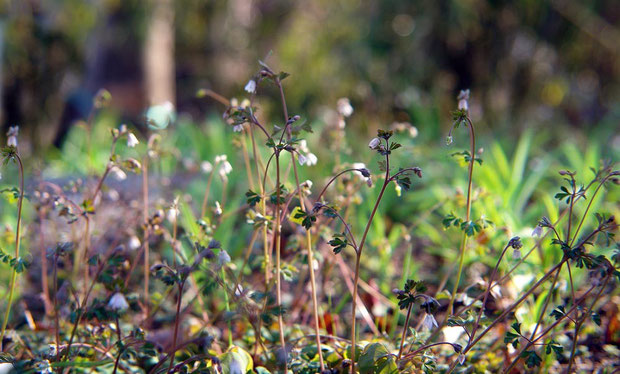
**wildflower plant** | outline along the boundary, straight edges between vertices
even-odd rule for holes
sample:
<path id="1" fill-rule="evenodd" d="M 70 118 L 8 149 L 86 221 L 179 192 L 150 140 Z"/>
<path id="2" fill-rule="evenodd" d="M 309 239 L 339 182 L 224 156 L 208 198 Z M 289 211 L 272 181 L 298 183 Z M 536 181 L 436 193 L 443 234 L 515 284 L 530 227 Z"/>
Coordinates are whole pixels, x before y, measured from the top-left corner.
<path id="1" fill-rule="evenodd" d="M 554 198 L 563 213 L 541 218 L 532 233 L 505 227 L 491 234 L 487 228 L 499 222 L 470 213 L 477 194 L 473 188 L 474 169 L 485 165 L 477 148 L 468 90 L 459 93 L 448 143 L 459 126 L 469 130 L 470 149 L 451 153 L 467 166 L 467 191 L 462 195 L 464 209 L 438 218 L 435 208 L 406 224 L 397 222 L 387 204 L 403 206 L 428 196 L 418 185 L 423 171 L 411 163 L 405 140 L 417 137 L 417 127 L 399 121 L 364 138 L 362 154 L 352 154 L 346 146 L 347 121 L 356 121 L 355 100 L 340 98 L 334 103 L 333 116 L 317 135 L 326 149 L 315 148 L 309 134 L 319 130 L 310 119 L 289 110 L 285 89 L 287 75 L 260 61 L 258 71 L 238 88 L 244 95 L 232 100 L 207 89 L 199 90 L 197 97 L 215 99 L 222 111 L 221 134 L 232 141 L 232 148 L 196 159 L 171 145 L 176 113 L 170 102 L 148 108 L 141 125 L 151 133 L 144 137 L 130 124 L 110 129 L 111 145 L 105 164 L 92 165 L 92 176 L 63 183 L 42 180 L 26 195 L 23 167 L 18 149 L 18 128 L 10 127 L 2 154 L 5 176 L 11 163 L 18 165 L 20 186 L 4 190 L 19 203 L 15 240 L 10 229 L 0 239 L 15 245 L 15 251 L 0 248 L 0 263 L 12 272 L 2 331 L 5 355 L 0 355 L 0 367 L 25 372 L 267 373 L 272 372 L 319 373 L 465 372 L 486 369 L 505 373 L 558 366 L 570 372 L 576 367 L 580 338 L 609 317 L 600 309 L 620 275 L 614 212 L 603 211 L 597 202 L 620 178 L 612 162 L 603 163 L 586 183 L 576 171 L 562 170 Z M 412 250 L 428 255 L 433 253 L 422 231 L 440 227 L 457 231 L 461 239 L 454 268 L 440 283 L 430 277 L 436 257 L 422 257 L 419 274 L 411 275 Z M 38 266 L 44 310 L 41 317 L 33 317 L 25 296 L 19 306 L 31 331 L 6 334 L 15 319 L 14 290 L 18 275 Z M 526 267 L 535 268 L 531 255 L 544 248 L 546 266 L 513 295 L 507 281 Z M 165 174 L 162 164 L 183 165 L 193 179 L 190 187 Z M 30 197 L 37 222 L 21 232 L 22 200 Z M 95 97 L 93 113 L 106 109 L 112 96 L 103 90 Z M 20 253 L 20 236 L 29 241 L 22 246 L 41 251 L 40 260 Z M 260 104 L 269 99 L 277 103 L 275 116 Z M 124 217 L 105 218 L 121 205 Z M 475 254 L 483 258 L 470 266 L 465 262 Z M 392 296 L 382 294 L 397 284 Z M 420 221 L 425 221 L 425 229 L 414 229 Z M 139 188 L 130 188 L 137 179 Z"/>

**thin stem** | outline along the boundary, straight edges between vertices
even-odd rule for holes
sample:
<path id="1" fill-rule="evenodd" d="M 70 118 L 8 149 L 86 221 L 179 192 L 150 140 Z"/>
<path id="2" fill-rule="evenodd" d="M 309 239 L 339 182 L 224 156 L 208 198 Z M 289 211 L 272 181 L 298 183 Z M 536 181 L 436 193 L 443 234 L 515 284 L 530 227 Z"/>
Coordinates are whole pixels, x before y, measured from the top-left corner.
<path id="1" fill-rule="evenodd" d="M 467 116 L 465 119 L 470 131 L 470 160 L 468 170 L 468 184 L 466 206 L 466 216 L 465 221 L 470 222 L 471 202 L 471 193 L 473 177 L 473 171 L 475 160 L 475 132 L 473 124 Z M 465 250 L 468 238 L 466 233 L 464 231 L 459 252 L 459 266 L 455 283 L 448 307 L 447 315 L 452 315 L 455 298 L 457 293 L 463 268 Z"/>
<path id="2" fill-rule="evenodd" d="M 325 369 L 322 351 L 320 336 L 320 334 L 318 304 L 315 275 L 313 266 L 314 260 L 312 245 L 312 238 L 310 228 L 306 229 L 306 230 L 306 244 L 308 260 L 308 265 L 310 276 L 311 292 L 312 296 L 313 308 L 314 325 L 316 338 L 317 350 L 319 358 L 320 368 L 322 373 Z M 303 213 L 307 211 L 305 206 L 304 199 L 299 179 L 297 168 L 295 161 L 295 154 L 291 152 L 291 161 L 293 165 L 294 173 L 297 186 L 297 190 L 300 203 L 300 208 Z"/>
<path id="3" fill-rule="evenodd" d="M 24 196 L 24 173 L 22 161 L 16 150 L 14 154 L 19 167 L 20 193 L 18 200 L 18 206 L 16 230 L 15 249 L 15 260 L 19 262 L 19 255 L 21 239 L 20 234 L 21 224 L 22 208 Z M 9 296 L 6 309 L 2 325 L 2 328 L 0 336 L 0 351 L 3 351 L 3 342 L 13 300 L 15 285 L 17 277 L 17 271 L 15 267 L 12 268 Z"/>
<path id="4" fill-rule="evenodd" d="M 262 224 L 263 242 L 263 247 L 265 266 L 265 284 L 267 285 L 269 282 L 271 272 L 270 255 L 270 248 L 268 244 L 268 239 L 267 226 Z M 257 181 L 260 182 L 261 178 L 261 172 L 259 156 L 254 135 L 253 128 L 251 125 L 249 132 L 252 143 L 252 148 L 256 169 L 257 177 Z M 266 212 L 265 189 L 263 183 L 258 183 L 260 188 L 261 200 L 260 206 L 263 217 L 266 217 Z"/>
<path id="5" fill-rule="evenodd" d="M 550 289 L 545 300 L 545 303 L 541 312 L 538 319 L 534 329 L 530 337 L 531 341 L 535 336 L 538 329 L 541 324 L 546 312 L 549 303 L 552 298 L 554 289 L 558 279 L 562 266 L 560 266 L 557 270 L 553 281 Z"/>
<path id="6" fill-rule="evenodd" d="M 275 156 L 276 164 L 276 213 L 274 225 L 274 239 L 276 250 L 276 291 L 277 305 L 279 309 L 278 314 L 278 322 L 280 338 L 280 342 L 283 350 L 283 354 L 288 357 L 284 338 L 284 323 L 282 313 L 282 303 L 281 280 L 281 233 L 280 214 L 281 216 L 280 207 L 280 197 L 281 193 L 280 184 L 280 168 L 279 151 L 276 150 Z M 286 367 L 286 360 L 284 363 L 284 367 Z"/>
<path id="7" fill-rule="evenodd" d="M 360 265 L 363 248 L 372 222 L 387 186 L 390 181 L 389 155 L 386 155 L 386 168 L 385 179 L 364 231 L 360 244 L 356 253 L 356 262 L 354 274 L 354 284 L 352 300 L 351 333 L 351 373 L 355 374 L 355 363 L 356 341 L 356 316 L 358 289 Z"/>
<path id="8" fill-rule="evenodd" d="M 144 256 L 143 274 L 144 278 L 144 299 L 143 299 L 145 311 L 144 315 L 146 320 L 149 314 L 149 285 L 150 269 L 149 260 L 150 254 L 149 237 L 150 233 L 148 211 L 149 200 L 148 179 L 148 155 L 145 155 L 143 159 L 143 166 L 142 164 L 143 172 L 142 184 L 143 204 L 144 236 L 143 235 Z"/>
<path id="9" fill-rule="evenodd" d="M 178 332 L 180 321 L 180 311 L 183 293 L 184 283 L 185 285 L 185 279 L 180 283 L 179 288 L 177 306 L 175 318 L 175 324 L 172 349 L 170 355 L 170 363 L 168 373 L 172 373 L 172 368 L 177 347 L 177 342 Z"/>
<path id="10" fill-rule="evenodd" d="M 414 303 L 410 303 L 408 307 L 408 309 L 404 327 L 403 330 L 401 338 L 401 342 L 400 347 L 397 358 L 398 362 L 401 358 L 401 357 L 403 350 L 405 339 L 406 339 L 409 322 L 412 308 Z"/>
<path id="11" fill-rule="evenodd" d="M 491 290 L 493 281 L 496 275 L 500 264 L 502 259 L 510 245 L 511 244 L 507 244 L 504 248 L 497 262 L 489 280 L 489 284 L 483 298 L 481 309 L 478 315 L 475 323 L 472 329 L 471 335 L 469 340 L 473 339 L 478 328 L 480 320 L 484 312 L 488 296 Z"/>

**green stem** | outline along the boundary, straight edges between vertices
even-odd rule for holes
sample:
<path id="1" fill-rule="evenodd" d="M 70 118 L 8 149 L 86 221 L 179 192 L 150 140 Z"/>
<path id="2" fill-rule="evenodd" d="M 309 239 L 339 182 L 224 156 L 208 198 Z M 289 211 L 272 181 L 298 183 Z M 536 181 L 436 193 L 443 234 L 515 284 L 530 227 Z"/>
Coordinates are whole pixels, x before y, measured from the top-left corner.
<path id="1" fill-rule="evenodd" d="M 471 204 L 471 195 L 473 176 L 473 171 L 475 160 L 475 132 L 473 124 L 469 118 L 465 117 L 468 126 L 470 130 L 470 160 L 468 170 L 468 184 L 466 206 L 466 216 L 465 221 L 470 222 Z M 448 311 L 447 315 L 452 315 L 455 298 L 457 294 L 463 267 L 465 250 L 467 242 L 467 235 L 464 231 L 459 252 L 459 266 L 455 283 L 448 307 Z"/>
<path id="2" fill-rule="evenodd" d="M 386 155 L 386 170 L 385 179 L 378 197 L 372 211 L 366 226 L 359 246 L 356 252 L 356 262 L 354 276 L 354 280 L 352 300 L 351 332 L 351 373 L 355 374 L 355 363 L 356 341 L 356 314 L 359 276 L 361 257 L 365 242 L 372 222 L 387 186 L 390 181 L 389 155 Z"/>
<path id="3" fill-rule="evenodd" d="M 16 229 L 15 252 L 15 260 L 19 260 L 20 240 L 21 242 L 20 234 L 22 209 L 24 194 L 24 173 L 22 161 L 16 150 L 15 155 L 19 168 L 20 188 L 20 193 L 18 201 L 17 224 Z M 0 351 L 3 351 L 3 342 L 13 300 L 15 285 L 17 277 L 17 271 L 15 267 L 13 267 L 11 275 L 10 288 L 7 306 L 4 317 L 0 337 Z"/>

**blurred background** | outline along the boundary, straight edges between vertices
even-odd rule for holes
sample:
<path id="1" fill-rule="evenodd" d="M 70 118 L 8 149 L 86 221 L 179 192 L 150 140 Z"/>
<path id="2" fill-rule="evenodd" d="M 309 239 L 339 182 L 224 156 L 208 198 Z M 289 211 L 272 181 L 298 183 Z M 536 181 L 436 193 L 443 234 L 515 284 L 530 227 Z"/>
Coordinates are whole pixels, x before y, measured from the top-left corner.
<path id="1" fill-rule="evenodd" d="M 142 127 L 144 108 L 170 100 L 180 112 L 199 122 L 207 114 L 224 110 L 218 103 L 196 98 L 196 90 L 207 87 L 228 97 L 240 95 L 247 80 L 258 70 L 258 59 L 264 59 L 276 69 L 292 73 L 285 83 L 291 110 L 321 121 L 340 97 L 349 97 L 356 113 L 347 126 L 370 131 L 395 121 L 412 123 L 424 135 L 438 140 L 445 136 L 459 89 L 472 89 L 472 116 L 481 133 L 516 136 L 529 127 L 550 134 L 549 142 L 560 141 L 554 134 L 589 137 L 603 134 L 609 141 L 605 148 L 618 150 L 620 51 L 620 8 L 615 0 L 580 1 L 576 0 L 532 1 L 471 0 L 419 2 L 404 1 L 319 0 L 294 2 L 283 0 L 178 1 L 166 0 L 53 0 L 3 0 L 0 6 L 0 86 L 2 101 L 0 117 L 4 133 L 11 125 L 20 125 L 28 142 L 22 141 L 22 152 L 42 151 L 51 145 L 61 146 L 72 124 L 89 116 L 93 95 L 102 87 L 112 92 L 113 110 L 123 120 Z"/>

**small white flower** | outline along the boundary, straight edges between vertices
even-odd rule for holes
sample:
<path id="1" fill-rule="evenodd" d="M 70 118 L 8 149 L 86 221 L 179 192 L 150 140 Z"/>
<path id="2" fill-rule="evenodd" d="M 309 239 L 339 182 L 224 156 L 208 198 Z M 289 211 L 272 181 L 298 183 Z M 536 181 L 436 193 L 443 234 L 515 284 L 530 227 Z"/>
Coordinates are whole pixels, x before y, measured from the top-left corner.
<path id="1" fill-rule="evenodd" d="M 458 100 L 458 109 L 467 111 L 468 109 L 468 102 L 470 94 L 470 90 L 468 89 L 466 90 L 461 90 L 457 98 Z"/>
<path id="2" fill-rule="evenodd" d="M 171 102 L 167 101 L 163 103 L 158 105 L 154 105 L 149 108 L 146 113 L 146 121 L 149 127 L 154 130 L 162 130 L 168 127 L 172 123 L 176 120 L 176 113 L 174 105 Z"/>
<path id="3" fill-rule="evenodd" d="M 251 104 L 250 100 L 246 98 L 247 99 L 243 99 L 240 105 L 241 108 L 246 109 L 244 108 L 249 108 Z"/>
<path id="4" fill-rule="evenodd" d="M 213 169 L 213 165 L 208 161 L 203 161 L 200 166 L 201 169 L 203 173 L 207 174 L 211 172 Z"/>
<path id="5" fill-rule="evenodd" d="M 233 126 L 233 131 L 236 132 L 242 132 L 243 130 L 243 126 L 242 124 L 238 124 L 238 125 Z"/>
<path id="6" fill-rule="evenodd" d="M 126 299 L 122 293 L 118 292 L 111 297 L 111 298 L 108 304 L 108 307 L 113 310 L 117 311 L 121 311 L 126 310 L 129 306 Z"/>
<path id="7" fill-rule="evenodd" d="M 533 230 L 532 235 L 534 237 L 540 237 L 542 234 L 543 233 L 542 226 L 538 225 L 537 225 L 535 229 Z"/>
<path id="8" fill-rule="evenodd" d="M 128 248 L 135 251 L 141 247 L 141 242 L 139 238 L 135 235 L 134 235 L 132 236 L 131 236 L 127 244 Z"/>
<path id="9" fill-rule="evenodd" d="M 461 355 L 460 353 L 457 359 L 457 362 L 461 365 L 463 365 L 465 363 L 466 357 L 465 355 L 461 353 Z"/>
<path id="10" fill-rule="evenodd" d="M 366 179 L 366 183 L 368 187 L 372 187 L 373 183 L 371 178 L 370 177 Z"/>
<path id="11" fill-rule="evenodd" d="M 307 141 L 304 139 L 302 139 L 299 143 L 299 150 L 304 153 L 309 153 L 310 151 L 307 145 Z"/>
<path id="12" fill-rule="evenodd" d="M 337 109 L 340 114 L 345 117 L 348 117 L 352 115 L 354 110 L 350 103 L 349 99 L 347 98 L 339 98 L 337 102 Z"/>
<path id="13" fill-rule="evenodd" d="M 217 202 L 216 200 L 215 205 L 215 215 L 219 216 L 223 214 L 223 211 L 221 206 L 218 200 Z"/>
<path id="14" fill-rule="evenodd" d="M 127 125 L 125 124 L 121 124 L 118 129 L 120 134 L 125 134 L 123 133 L 127 132 Z"/>
<path id="15" fill-rule="evenodd" d="M 380 146 L 381 142 L 382 141 L 378 138 L 373 138 L 369 143 L 369 148 L 374 149 L 375 149 Z"/>
<path id="16" fill-rule="evenodd" d="M 217 155 L 215 158 L 215 163 L 219 163 L 227 160 L 227 155 L 225 154 L 221 154 L 223 155 Z"/>
<path id="17" fill-rule="evenodd" d="M 438 324 L 436 320 L 432 314 L 426 314 L 424 319 L 423 321 L 423 325 L 426 329 L 431 330 L 438 327 Z"/>
<path id="18" fill-rule="evenodd" d="M 311 180 L 307 180 L 302 183 L 303 184 L 301 185 L 306 187 L 304 188 L 311 189 L 313 185 L 313 183 Z"/>
<path id="19" fill-rule="evenodd" d="M 298 156 L 298 160 L 299 164 L 303 166 L 307 161 L 306 155 L 305 157 L 303 154 L 299 154 Z"/>
<path id="20" fill-rule="evenodd" d="M 221 249 L 218 255 L 218 263 L 219 267 L 222 267 L 230 262 L 231 262 L 231 258 L 229 254 L 225 250 Z"/>
<path id="21" fill-rule="evenodd" d="M 307 159 L 306 165 L 311 166 L 316 165 L 318 161 L 318 159 L 316 155 L 312 153 L 309 153 L 306 155 Z"/>
<path id="22" fill-rule="evenodd" d="M 238 99 L 236 98 L 231 98 L 230 101 L 230 106 L 233 107 L 238 107 L 239 105 Z"/>
<path id="23" fill-rule="evenodd" d="M 116 166 L 113 166 L 110 170 L 109 172 L 116 180 L 121 181 L 125 180 L 127 177 L 126 173 L 123 170 Z"/>
<path id="24" fill-rule="evenodd" d="M 133 148 L 137 145 L 139 144 L 139 140 L 137 138 L 134 133 L 130 132 L 127 137 L 127 146 L 131 148 Z"/>
<path id="25" fill-rule="evenodd" d="M 366 169 L 366 165 L 365 164 L 360 162 L 357 162 L 352 164 L 352 168 L 354 169 Z M 354 174 L 362 178 L 364 178 L 363 174 L 358 170 L 354 170 Z"/>
<path id="26" fill-rule="evenodd" d="M 218 169 L 218 172 L 221 178 L 224 179 L 228 177 L 226 176 L 232 172 L 232 165 L 227 161 L 223 161 L 220 165 Z"/>
<path id="27" fill-rule="evenodd" d="M 446 139 L 446 145 L 451 145 L 453 142 L 453 138 L 450 134 L 450 136 L 447 136 Z"/>
<path id="28" fill-rule="evenodd" d="M 519 249 L 515 249 L 513 252 L 513 259 L 518 260 L 521 258 L 521 251 Z"/>
<path id="29" fill-rule="evenodd" d="M 255 93 L 256 91 L 256 82 L 252 79 L 250 80 L 249 80 L 244 89 L 245 89 L 246 92 L 251 93 Z"/>
<path id="30" fill-rule="evenodd" d="M 168 221 L 173 222 L 175 222 L 176 221 L 178 216 L 180 213 L 179 209 L 175 206 L 174 206 L 167 210 L 167 217 Z"/>
<path id="31" fill-rule="evenodd" d="M 19 126 L 12 126 L 14 127 L 10 127 L 6 135 L 7 135 L 7 146 L 12 147 L 17 147 L 17 138 L 19 130 Z"/>

